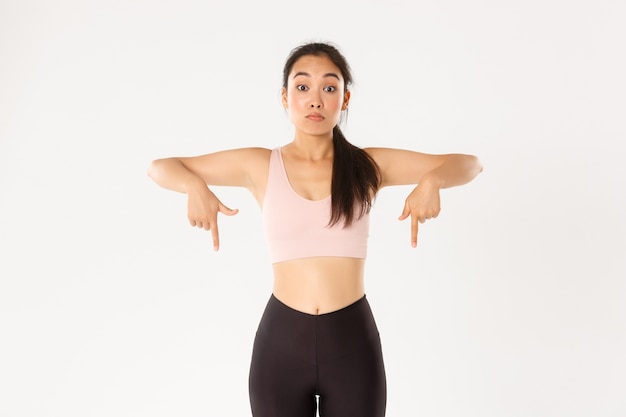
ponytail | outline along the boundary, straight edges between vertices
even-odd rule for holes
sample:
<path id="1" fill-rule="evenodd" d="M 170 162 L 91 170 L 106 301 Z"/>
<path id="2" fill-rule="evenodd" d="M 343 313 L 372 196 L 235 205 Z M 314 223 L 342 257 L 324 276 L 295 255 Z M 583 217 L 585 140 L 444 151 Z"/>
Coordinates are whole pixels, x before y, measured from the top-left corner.
<path id="1" fill-rule="evenodd" d="M 350 226 L 354 220 L 360 218 L 370 211 L 375 196 L 380 186 L 381 179 L 378 167 L 369 154 L 362 149 L 348 142 L 339 127 L 335 126 L 333 130 L 333 145 L 334 149 L 333 168 L 331 186 L 331 215 L 329 227 L 343 219 L 345 227 Z"/>

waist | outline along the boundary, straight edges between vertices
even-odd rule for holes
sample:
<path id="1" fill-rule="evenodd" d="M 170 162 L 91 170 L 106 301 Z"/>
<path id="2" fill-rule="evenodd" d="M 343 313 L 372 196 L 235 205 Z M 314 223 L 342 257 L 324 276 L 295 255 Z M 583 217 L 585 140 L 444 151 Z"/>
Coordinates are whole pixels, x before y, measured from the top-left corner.
<path id="1" fill-rule="evenodd" d="M 364 296 L 364 260 L 357 258 L 333 257 L 317 257 L 300 259 L 273 264 L 274 276 L 273 294 L 279 301 L 296 310 L 310 314 L 323 314 L 335 311 L 348 306 Z"/>

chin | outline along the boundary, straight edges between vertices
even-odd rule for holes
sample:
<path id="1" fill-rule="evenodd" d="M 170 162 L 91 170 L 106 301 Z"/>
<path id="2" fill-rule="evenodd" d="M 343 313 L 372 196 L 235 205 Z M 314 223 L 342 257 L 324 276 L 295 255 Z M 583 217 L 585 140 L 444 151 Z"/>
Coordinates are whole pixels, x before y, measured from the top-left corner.
<path id="1" fill-rule="evenodd" d="M 333 127 L 337 124 L 326 123 L 313 126 L 303 126 L 301 130 L 307 134 L 317 136 L 332 135 Z"/>
<path id="2" fill-rule="evenodd" d="M 304 133 L 310 136 L 321 137 L 328 137 L 329 135 L 331 138 L 333 133 L 331 128 L 329 131 L 328 129 L 320 129 L 318 130 L 303 130 Z"/>

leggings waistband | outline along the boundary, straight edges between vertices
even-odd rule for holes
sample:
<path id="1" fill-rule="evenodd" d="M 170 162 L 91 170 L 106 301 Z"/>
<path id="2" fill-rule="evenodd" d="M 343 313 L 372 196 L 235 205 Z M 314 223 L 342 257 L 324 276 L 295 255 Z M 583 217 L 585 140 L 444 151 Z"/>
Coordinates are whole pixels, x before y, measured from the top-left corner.
<path id="1" fill-rule="evenodd" d="M 288 354 L 295 354 L 312 363 L 328 360 L 347 354 L 359 349 L 372 339 L 379 337 L 378 330 L 367 298 L 364 296 L 352 304 L 332 312 L 318 315 L 312 315 L 294 309 L 281 302 L 272 294 L 268 302 L 257 331 L 257 337 L 260 341 Z"/>

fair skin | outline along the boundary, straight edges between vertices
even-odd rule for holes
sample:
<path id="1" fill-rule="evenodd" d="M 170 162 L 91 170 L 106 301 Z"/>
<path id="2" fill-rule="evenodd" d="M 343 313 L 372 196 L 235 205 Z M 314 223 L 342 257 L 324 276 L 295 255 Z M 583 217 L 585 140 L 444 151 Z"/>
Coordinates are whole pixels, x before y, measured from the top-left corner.
<path id="1" fill-rule="evenodd" d="M 348 109 L 350 92 L 346 91 L 340 70 L 327 57 L 303 56 L 294 65 L 289 76 L 288 84 L 281 94 L 282 105 L 288 112 L 295 129 L 294 140 L 281 148 L 282 155 L 290 184 L 297 193 L 308 200 L 321 200 L 330 195 L 333 156 L 332 129 L 339 121 L 342 111 Z M 223 204 L 206 185 L 243 187 L 248 189 L 262 208 L 271 150 L 263 148 L 242 148 L 217 152 L 200 156 L 158 159 L 151 163 L 148 174 L 160 187 L 188 194 L 188 217 L 190 225 L 211 231 L 215 251 L 219 249 L 218 213 L 231 216 L 238 212 Z M 415 248 L 417 244 L 418 225 L 438 216 L 440 209 L 440 189 L 462 185 L 472 180 L 483 168 L 475 156 L 458 154 L 432 155 L 407 150 L 387 148 L 365 148 L 379 166 L 382 178 L 381 187 L 400 185 L 417 184 L 405 201 L 399 220 L 410 219 L 410 243 Z M 335 311 L 361 298 L 364 294 L 364 259 L 333 257 L 315 257 L 287 261 L 273 264 L 274 280 L 273 293 L 281 301 L 294 309 L 311 314 L 321 314 Z"/>

